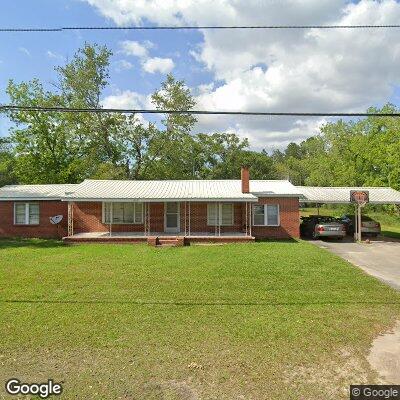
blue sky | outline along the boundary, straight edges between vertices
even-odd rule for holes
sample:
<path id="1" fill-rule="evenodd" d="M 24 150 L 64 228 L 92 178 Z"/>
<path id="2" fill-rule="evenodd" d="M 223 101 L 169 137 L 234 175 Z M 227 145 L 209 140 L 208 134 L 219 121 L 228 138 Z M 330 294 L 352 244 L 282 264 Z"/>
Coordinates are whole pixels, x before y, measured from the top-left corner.
<path id="1" fill-rule="evenodd" d="M 400 104 L 398 68 L 400 57 L 399 31 L 328 31 L 313 30 L 288 32 L 210 31 L 76 31 L 57 33 L 0 33 L 0 102 L 7 103 L 6 86 L 9 78 L 19 82 L 37 78 L 50 88 L 56 77 L 53 67 L 65 63 L 85 42 L 105 44 L 113 51 L 110 86 L 104 94 L 105 104 L 113 106 L 149 106 L 147 97 L 158 87 L 168 71 L 187 82 L 202 109 L 300 111 L 364 111 L 369 105 L 381 105 L 389 101 Z M 0 18 L 0 27 L 96 26 L 150 24 L 154 25 L 179 24 L 203 25 L 222 24 L 333 24 L 396 23 L 400 20 L 400 3 L 394 0 L 363 0 L 351 2 L 344 0 L 284 0 L 277 2 L 273 0 L 245 0 L 241 1 L 189 0 L 184 2 L 175 0 L 132 1 L 114 0 L 16 0 L 3 3 Z M 202 117 L 196 127 L 196 132 L 231 131 L 249 139 L 254 149 L 283 147 L 291 141 L 300 141 L 316 133 L 325 119 Z M 0 135 L 6 135 L 9 124 L 4 118 L 0 120 Z"/>
<path id="2" fill-rule="evenodd" d="M 150 41 L 152 46 L 149 50 L 149 56 L 174 59 L 173 75 L 180 79 L 184 79 L 191 88 L 212 81 L 212 74 L 203 69 L 190 54 L 201 40 L 199 31 L 180 32 L 134 31 L 85 31 L 80 30 L 60 33 L 1 33 L 0 60 L 0 102 L 7 103 L 9 98 L 5 92 L 9 78 L 19 82 L 39 78 L 50 90 L 56 78 L 55 66 L 64 64 L 86 42 L 105 45 L 113 51 L 110 70 L 110 87 L 105 91 L 104 96 L 128 90 L 147 95 L 155 91 L 165 77 L 165 73 L 155 72 L 150 74 L 142 70 L 140 58 L 121 53 L 121 43 L 128 40 L 143 43 Z M 10 27 L 99 26 L 115 25 L 107 20 L 92 7 L 85 2 L 77 0 L 38 0 L 34 2 L 23 0 L 16 0 L 12 2 L 4 2 L 0 16 L 0 26 Z M 6 136 L 8 125 L 4 117 L 0 123 L 1 135 Z M 131 64 L 128 69 L 123 68 L 126 63 Z"/>

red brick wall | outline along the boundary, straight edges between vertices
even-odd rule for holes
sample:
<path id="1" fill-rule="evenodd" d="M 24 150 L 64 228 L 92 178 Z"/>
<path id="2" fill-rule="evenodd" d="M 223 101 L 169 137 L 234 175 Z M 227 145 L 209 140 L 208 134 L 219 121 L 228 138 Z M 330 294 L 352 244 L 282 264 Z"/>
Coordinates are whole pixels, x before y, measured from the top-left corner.
<path id="1" fill-rule="evenodd" d="M 102 202 L 76 202 L 74 205 L 74 233 L 91 232 L 109 232 L 109 225 L 102 223 Z M 206 232 L 215 233 L 215 227 L 207 225 L 207 203 L 191 203 L 191 232 Z M 164 232 L 164 203 L 150 203 L 150 224 L 151 232 L 160 233 Z M 244 204 L 234 204 L 234 226 L 227 226 L 221 227 L 221 232 L 239 232 L 244 231 L 244 219 L 242 219 L 242 215 L 245 208 Z M 122 224 L 120 225 L 112 224 L 112 232 L 144 232 L 144 224 Z M 181 232 L 185 232 L 185 203 L 180 203 L 180 228 Z M 186 202 L 186 224 L 187 232 L 189 224 L 188 214 L 189 206 Z"/>
<path id="2" fill-rule="evenodd" d="M 104 224 L 102 221 L 102 202 L 75 202 L 73 205 L 74 233 L 91 232 L 109 232 L 109 224 Z M 117 224 L 119 225 L 112 224 L 112 232 L 144 232 L 144 224 Z"/>
<path id="3" fill-rule="evenodd" d="M 252 234 L 257 238 L 271 238 L 282 239 L 291 237 L 296 238 L 300 238 L 300 230 L 299 226 L 300 222 L 299 206 L 299 202 L 298 198 L 259 198 L 258 204 L 279 204 L 280 216 L 280 226 L 276 227 L 268 227 L 252 226 Z"/>
<path id="4" fill-rule="evenodd" d="M 211 234 L 215 234 L 215 226 L 207 226 L 207 203 L 203 202 L 199 203 L 190 203 L 190 229 L 192 234 L 198 233 L 202 233 L 206 232 Z M 245 221 L 242 217 L 243 212 L 241 211 L 245 209 L 245 204 L 241 203 L 233 203 L 234 207 L 234 226 L 221 226 L 221 233 L 230 232 L 244 232 L 245 228 Z M 185 230 L 184 220 L 185 206 L 183 202 L 181 205 L 181 231 Z M 189 221 L 188 214 L 189 207 L 188 203 L 186 204 L 187 210 L 186 224 L 188 232 Z"/>
<path id="5" fill-rule="evenodd" d="M 61 237 L 67 235 L 67 203 L 59 201 L 40 201 L 40 226 L 13 225 L 14 213 L 14 202 L 0 202 L 0 237 L 12 236 L 33 237 Z M 280 204 L 280 227 L 252 227 L 252 235 L 258 238 L 280 238 L 299 237 L 299 203 L 297 198 L 263 198 L 259 200 L 259 204 Z M 89 232 L 105 232 L 109 231 L 109 224 L 102 224 L 102 202 L 75 202 L 74 207 L 74 233 Z M 215 227 L 207 225 L 207 202 L 191 203 L 191 234 L 206 232 L 215 234 Z M 150 222 L 151 232 L 158 233 L 164 232 L 164 203 L 150 203 Z M 234 203 L 234 226 L 221 226 L 221 233 L 238 232 L 245 232 L 245 203 Z M 144 224 L 123 224 L 112 226 L 112 232 L 144 232 Z M 181 232 L 185 231 L 185 203 L 181 203 L 180 210 L 180 224 Z M 64 219 L 58 228 L 49 222 L 49 218 L 58 214 L 64 215 Z M 187 232 L 189 224 L 188 217 L 186 214 L 186 226 Z M 188 202 L 186 208 L 188 214 Z"/>
<path id="6" fill-rule="evenodd" d="M 52 238 L 59 238 L 67 235 L 67 203 L 59 201 L 30 201 L 30 203 L 39 203 L 40 222 L 39 225 L 14 225 L 14 201 L 0 201 L 0 237 L 29 237 Z M 50 223 L 50 217 L 61 214 L 64 217 L 60 225 L 54 225 Z"/>

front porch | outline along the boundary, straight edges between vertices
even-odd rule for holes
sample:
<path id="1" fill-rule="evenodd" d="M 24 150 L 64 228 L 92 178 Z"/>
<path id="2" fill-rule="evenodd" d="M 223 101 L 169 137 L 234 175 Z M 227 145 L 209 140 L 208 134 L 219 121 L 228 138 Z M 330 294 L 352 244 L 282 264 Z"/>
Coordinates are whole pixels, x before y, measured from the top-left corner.
<path id="1" fill-rule="evenodd" d="M 63 242 L 72 244 L 75 243 L 137 243 L 146 242 L 151 245 L 168 244 L 173 242 L 178 245 L 188 245 L 191 243 L 220 243 L 243 242 L 251 242 L 255 240 L 255 236 L 250 236 L 240 232 L 228 232 L 217 235 L 210 234 L 209 232 L 197 232 L 191 236 L 187 235 L 183 232 L 176 233 L 152 232 L 148 235 L 138 232 L 85 232 L 74 234 L 63 238 Z"/>
<path id="2" fill-rule="evenodd" d="M 107 243 L 146 242 L 153 245 L 162 244 L 170 244 L 174 242 L 178 245 L 188 244 L 192 242 L 217 242 L 221 243 L 254 241 L 255 239 L 252 234 L 251 211 L 251 202 L 245 202 L 161 202 L 131 202 L 68 202 L 68 235 L 62 239 L 68 243 L 96 242 L 101 243 Z"/>

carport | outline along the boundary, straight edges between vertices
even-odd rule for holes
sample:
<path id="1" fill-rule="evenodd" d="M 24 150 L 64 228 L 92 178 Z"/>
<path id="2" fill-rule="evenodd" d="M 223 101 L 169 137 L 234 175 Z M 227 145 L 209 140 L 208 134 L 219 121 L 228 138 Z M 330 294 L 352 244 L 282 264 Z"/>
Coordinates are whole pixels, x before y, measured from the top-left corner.
<path id="1" fill-rule="evenodd" d="M 323 204 L 355 204 L 355 211 L 359 218 L 356 219 L 356 235 L 355 237 L 361 240 L 361 232 L 358 228 L 361 223 L 361 209 L 366 202 L 370 204 L 389 205 L 400 205 L 400 192 L 388 187 L 319 187 L 297 186 L 297 188 L 302 195 L 299 202 L 306 203 L 312 203 L 316 204 L 318 209 Z M 365 203 L 356 204 L 352 198 L 352 194 L 357 192 L 368 194 L 368 199 Z"/>

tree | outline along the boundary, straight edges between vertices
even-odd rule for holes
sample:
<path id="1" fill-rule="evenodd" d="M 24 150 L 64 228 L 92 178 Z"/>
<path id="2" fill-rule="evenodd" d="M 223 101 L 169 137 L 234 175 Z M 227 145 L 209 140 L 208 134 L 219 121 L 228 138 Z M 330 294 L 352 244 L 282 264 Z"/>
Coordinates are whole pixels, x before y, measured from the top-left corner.
<path id="1" fill-rule="evenodd" d="M 192 110 L 195 105 L 195 101 L 189 90 L 186 86 L 184 82 L 175 79 L 172 74 L 168 74 L 166 80 L 161 84 L 161 88 L 152 95 L 152 102 L 155 106 L 157 110 L 180 111 L 185 110 Z M 171 114 L 166 115 L 162 122 L 166 128 L 172 135 L 189 134 L 197 120 L 190 112 L 185 113 Z"/>
<path id="2" fill-rule="evenodd" d="M 20 183 L 48 183 L 75 182 L 77 178 L 70 167 L 76 156 L 77 147 L 73 138 L 60 113 L 50 112 L 13 111 L 9 113 L 9 117 L 16 124 L 11 130 L 11 136 L 15 149 L 15 173 Z M 44 89 L 40 82 L 34 80 L 27 83 L 16 84 L 12 81 L 9 82 L 7 90 L 13 104 L 31 106 L 54 106 L 60 103 L 60 97 Z"/>
<path id="3" fill-rule="evenodd" d="M 17 183 L 17 179 L 15 175 L 14 170 L 15 159 L 12 148 L 9 138 L 0 138 L 0 187 L 6 185 L 13 184 Z"/>
<path id="4" fill-rule="evenodd" d="M 73 114 L 52 112 L 13 111 L 8 114 L 14 126 L 11 130 L 11 137 L 15 145 L 16 159 L 15 172 L 20 183 L 45 183 L 78 182 L 87 177 L 95 175 L 98 170 L 107 171 L 101 166 L 112 164 L 115 170 L 120 167 L 120 153 L 122 145 L 119 139 L 118 127 L 121 122 L 121 116 L 108 114 L 88 113 Z M 37 80 L 17 84 L 11 79 L 6 90 L 12 103 L 16 105 L 85 108 L 91 107 L 99 108 L 101 94 L 107 83 L 110 52 L 104 47 L 85 44 L 64 67 L 55 68 L 58 74 L 57 81 L 54 85 L 56 91 L 45 90 L 44 85 Z"/>

